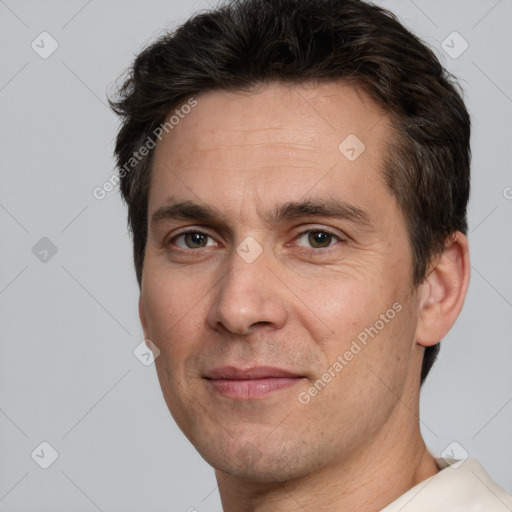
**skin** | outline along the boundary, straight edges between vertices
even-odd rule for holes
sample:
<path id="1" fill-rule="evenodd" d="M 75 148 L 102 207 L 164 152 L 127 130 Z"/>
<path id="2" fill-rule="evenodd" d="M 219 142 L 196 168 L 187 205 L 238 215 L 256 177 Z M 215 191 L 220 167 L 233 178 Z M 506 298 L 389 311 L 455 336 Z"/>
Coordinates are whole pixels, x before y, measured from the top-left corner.
<path id="1" fill-rule="evenodd" d="M 445 251 L 435 258 L 421 287 L 411 286 L 412 256 L 403 216 L 382 178 L 382 163 L 393 129 L 386 115 L 362 92 L 350 85 L 328 83 L 294 86 L 272 84 L 251 92 L 210 92 L 198 97 L 198 105 L 156 146 L 148 210 L 148 234 L 139 307 L 144 334 L 161 350 L 155 363 L 164 398 L 175 421 L 206 461 L 215 468 L 224 511 L 377 511 L 438 470 L 421 437 L 418 418 L 419 378 L 425 346 L 437 343 L 452 326 L 462 306 L 469 279 L 467 239 L 459 232 L 447 241 Z M 230 398 L 216 392 L 204 376 L 213 368 L 226 365 L 242 368 L 269 366 L 284 368 L 300 376 L 291 387 L 253 398 Z M 307 392 L 364 331 L 398 302 L 402 309 L 306 404 L 299 402 L 299 393 Z M 367 222 L 340 215 L 304 214 L 272 220 L 269 213 L 285 203 L 307 200 L 322 203 L 342 201 L 363 212 Z M 154 213 L 185 200 L 218 210 L 212 219 L 173 218 L 162 214 L 152 223 Z M 366 149 L 351 162 L 337 148 L 349 134 L 356 134 Z M 241 257 L 238 246 L 261 253 L 252 263 Z M 200 234 L 183 236 L 184 229 Z M 258 242 L 247 246 L 247 236 Z"/>

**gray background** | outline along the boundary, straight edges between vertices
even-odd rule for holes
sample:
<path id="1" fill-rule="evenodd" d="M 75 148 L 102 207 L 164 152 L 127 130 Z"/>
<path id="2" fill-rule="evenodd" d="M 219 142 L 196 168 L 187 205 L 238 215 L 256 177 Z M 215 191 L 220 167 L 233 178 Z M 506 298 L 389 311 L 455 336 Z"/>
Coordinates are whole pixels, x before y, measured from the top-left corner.
<path id="1" fill-rule="evenodd" d="M 142 339 L 137 312 L 138 291 L 134 275 L 124 210 L 116 189 L 100 202 L 91 193 L 114 173 L 112 153 L 117 121 L 106 105 L 106 93 L 144 43 L 206 5 L 206 1 L 56 1 L 0 0 L 0 106 L 1 110 L 0 271 L 1 350 L 0 359 L 0 511 L 187 511 L 191 506 L 200 512 L 221 510 L 213 472 L 175 426 L 163 400 L 153 365 L 146 367 L 132 353 Z M 457 452 L 478 458 L 497 482 L 512 494 L 512 386 L 510 329 L 512 313 L 511 236 L 512 200 L 511 145 L 512 89 L 510 64 L 512 7 L 511 0 L 447 1 L 394 0 L 377 2 L 395 12 L 403 22 L 434 48 L 447 67 L 461 79 L 473 119 L 473 189 L 469 212 L 473 276 L 465 307 L 456 325 L 442 345 L 441 356 L 423 390 L 421 419 L 426 443 L 437 457 L 455 440 Z M 470 44 L 467 50 L 456 58 L 445 53 L 441 43 L 455 30 Z M 44 60 L 30 45 L 46 30 L 59 44 L 57 51 Z M 47 470 L 38 466 L 50 461 L 50 450 L 38 447 L 44 440 L 54 447 L 59 456 Z M 463 40 L 452 37 L 447 39 L 452 55 L 463 49 Z M 49 247 L 45 236 L 58 248 L 56 254 L 42 252 Z"/>

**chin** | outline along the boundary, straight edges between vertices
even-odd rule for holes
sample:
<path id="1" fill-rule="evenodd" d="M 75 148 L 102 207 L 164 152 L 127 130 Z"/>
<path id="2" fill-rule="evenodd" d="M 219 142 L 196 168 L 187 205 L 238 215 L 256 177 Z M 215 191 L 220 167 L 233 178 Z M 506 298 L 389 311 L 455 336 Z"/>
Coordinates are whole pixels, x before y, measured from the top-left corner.
<path id="1" fill-rule="evenodd" d="M 218 471 L 249 481 L 263 483 L 281 483 L 302 477 L 316 470 L 321 465 L 314 460 L 308 460 L 307 453 L 300 456 L 297 452 L 298 446 L 294 449 L 290 446 L 277 449 L 267 443 L 267 446 L 259 447 L 248 441 L 238 449 L 226 449 L 221 452 L 210 446 L 204 450 L 200 450 L 196 447 L 205 461 Z"/>

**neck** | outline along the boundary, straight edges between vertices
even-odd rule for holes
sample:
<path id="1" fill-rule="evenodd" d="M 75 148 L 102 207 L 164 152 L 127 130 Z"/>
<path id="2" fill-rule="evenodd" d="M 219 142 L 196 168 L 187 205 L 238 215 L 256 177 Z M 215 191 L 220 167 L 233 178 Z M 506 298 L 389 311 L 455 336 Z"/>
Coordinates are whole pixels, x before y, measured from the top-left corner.
<path id="1" fill-rule="evenodd" d="M 403 414 L 391 419 L 378 436 L 352 456 L 345 458 L 303 477 L 284 482 L 262 483 L 231 475 L 217 470 L 216 475 L 224 512 L 302 512 L 306 510 L 314 510 L 318 512 L 378 512 L 415 485 L 435 474 L 439 471 L 434 458 L 428 451 L 421 436 L 417 416 L 409 409 L 401 407 Z"/>

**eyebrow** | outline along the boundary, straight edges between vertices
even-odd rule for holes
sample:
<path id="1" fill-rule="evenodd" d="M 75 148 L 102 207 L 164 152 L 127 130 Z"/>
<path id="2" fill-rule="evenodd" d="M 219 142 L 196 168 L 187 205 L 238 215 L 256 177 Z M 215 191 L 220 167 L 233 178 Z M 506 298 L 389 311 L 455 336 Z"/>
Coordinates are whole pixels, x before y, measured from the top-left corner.
<path id="1" fill-rule="evenodd" d="M 285 220 L 293 220 L 301 218 L 313 217 L 317 217 L 337 218 L 347 220 L 362 227 L 368 228 L 372 227 L 370 215 L 362 209 L 344 201 L 335 199 L 326 199 L 324 200 L 308 200 L 296 202 L 292 201 L 279 206 L 274 211 L 269 217 L 269 221 L 276 223 Z"/>
<path id="2" fill-rule="evenodd" d="M 368 213 L 360 208 L 338 199 L 331 199 L 317 200 L 291 201 L 278 206 L 264 215 L 264 220 L 270 224 L 310 217 L 320 217 L 344 219 L 362 228 L 369 229 L 373 227 L 373 223 Z M 220 223 L 223 217 L 222 211 L 210 205 L 189 201 L 174 202 L 172 197 L 167 201 L 171 204 L 158 208 L 151 217 L 151 227 L 172 220 L 191 220 L 195 221 Z"/>

